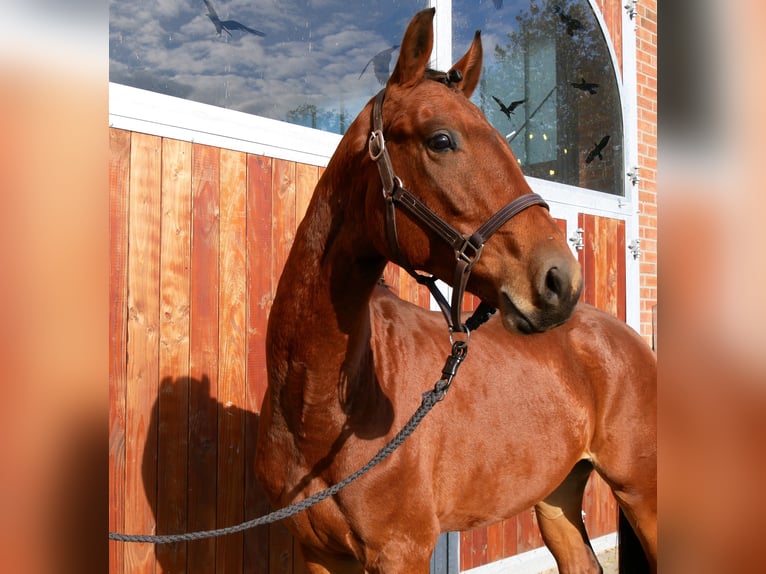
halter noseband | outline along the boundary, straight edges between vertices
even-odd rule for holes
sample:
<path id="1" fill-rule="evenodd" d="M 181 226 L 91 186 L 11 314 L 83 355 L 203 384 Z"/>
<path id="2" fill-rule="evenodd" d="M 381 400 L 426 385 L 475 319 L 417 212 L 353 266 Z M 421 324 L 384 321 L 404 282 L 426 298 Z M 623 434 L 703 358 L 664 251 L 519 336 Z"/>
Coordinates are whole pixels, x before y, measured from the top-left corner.
<path id="1" fill-rule="evenodd" d="M 478 261 L 487 239 L 512 217 L 529 207 L 539 205 L 548 209 L 548 205 L 538 194 L 530 193 L 519 197 L 504 206 L 471 235 L 463 235 L 429 208 L 403 186 L 402 181 L 395 175 L 383 134 L 382 106 L 385 95 L 385 88 L 375 96 L 373 108 L 373 127 L 368 144 L 369 154 L 378 167 L 383 186 L 383 195 L 386 200 L 386 230 L 389 247 L 400 265 L 421 284 L 426 285 L 439 305 L 451 331 L 467 332 L 471 326 L 470 320 L 464 325 L 460 320 L 460 316 L 463 297 L 472 266 Z M 423 275 L 414 270 L 403 258 L 399 246 L 396 225 L 396 206 L 405 210 L 416 220 L 437 234 L 452 247 L 456 258 L 451 306 L 436 285 L 436 278 L 432 275 Z M 481 312 L 488 316 L 495 312 L 493 307 L 483 301 L 474 316 Z"/>

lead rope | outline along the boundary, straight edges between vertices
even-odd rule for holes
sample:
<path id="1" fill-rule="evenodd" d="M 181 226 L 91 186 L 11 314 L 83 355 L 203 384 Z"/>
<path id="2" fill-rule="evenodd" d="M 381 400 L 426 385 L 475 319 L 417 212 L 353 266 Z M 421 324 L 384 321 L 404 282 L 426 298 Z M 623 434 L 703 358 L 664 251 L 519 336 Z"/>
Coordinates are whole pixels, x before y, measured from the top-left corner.
<path id="1" fill-rule="evenodd" d="M 255 527 L 279 521 L 299 513 L 336 494 L 346 486 L 366 473 L 389 456 L 412 434 L 429 411 L 444 398 L 460 365 L 467 355 L 469 339 L 453 341 L 451 353 L 447 358 L 442 371 L 442 378 L 438 380 L 433 388 L 423 394 L 421 404 L 403 428 L 362 467 L 342 481 L 289 506 L 279 509 L 267 515 L 244 522 L 238 525 L 216 529 L 168 535 L 135 535 L 110 532 L 108 539 L 122 542 L 162 544 L 198 540 L 237 533 Z"/>

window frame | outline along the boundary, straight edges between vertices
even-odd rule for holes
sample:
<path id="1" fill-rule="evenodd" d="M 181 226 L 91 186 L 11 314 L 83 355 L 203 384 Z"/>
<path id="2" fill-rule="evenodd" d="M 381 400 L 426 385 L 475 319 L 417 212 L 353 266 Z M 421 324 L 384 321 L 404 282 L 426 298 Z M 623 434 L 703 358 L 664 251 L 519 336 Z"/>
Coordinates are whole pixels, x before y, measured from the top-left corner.
<path id="1" fill-rule="evenodd" d="M 341 139 L 341 135 L 228 109 L 109 82 L 109 126 L 123 129 L 325 167 Z M 567 220 L 568 236 L 577 228 L 577 213 L 582 212 L 625 220 L 627 243 L 638 237 L 638 190 L 627 175 L 623 174 L 625 196 L 620 196 L 531 177 L 526 177 L 532 189 L 547 199 L 553 215 Z M 622 78 L 613 42 L 600 9 L 594 0 L 587 0 L 603 33 L 617 79 L 623 123 L 623 164 L 628 172 L 638 164 L 636 82 L 622 80 L 636 77 L 635 26 L 626 12 L 622 10 Z M 429 0 L 426 7 L 437 7 L 434 24 L 435 40 L 432 62 L 433 67 L 447 70 L 452 64 L 452 0 Z M 639 262 L 626 252 L 627 323 L 638 330 L 640 321 L 639 298 Z"/>

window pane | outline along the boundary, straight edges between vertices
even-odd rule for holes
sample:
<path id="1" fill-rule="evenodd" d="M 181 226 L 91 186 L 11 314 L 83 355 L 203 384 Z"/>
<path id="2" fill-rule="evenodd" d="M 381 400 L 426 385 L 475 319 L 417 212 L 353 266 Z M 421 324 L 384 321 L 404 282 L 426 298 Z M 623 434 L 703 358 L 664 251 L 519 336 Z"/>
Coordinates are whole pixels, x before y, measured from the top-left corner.
<path id="1" fill-rule="evenodd" d="M 110 80 L 117 83 L 342 134 L 364 105 L 381 87 L 398 56 L 397 46 L 412 15 L 427 5 L 425 0 L 368 0 L 360 2 L 296 0 L 194 0 L 145 2 L 110 0 Z"/>
<path id="2" fill-rule="evenodd" d="M 473 98 L 497 129 L 506 136 L 526 175 L 624 196 L 623 139 L 621 104 L 615 71 L 603 33 L 587 0 L 453 0 L 453 59 L 457 59 L 468 47 L 475 31 L 481 29 L 484 51 L 484 68 L 481 83 Z"/>

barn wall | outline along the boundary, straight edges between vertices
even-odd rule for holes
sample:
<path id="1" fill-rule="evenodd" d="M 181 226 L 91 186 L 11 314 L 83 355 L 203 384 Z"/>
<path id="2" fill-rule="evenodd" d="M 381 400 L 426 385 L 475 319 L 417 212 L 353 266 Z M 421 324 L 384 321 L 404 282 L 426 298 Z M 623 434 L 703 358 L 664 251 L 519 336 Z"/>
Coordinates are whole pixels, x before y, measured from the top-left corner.
<path id="1" fill-rule="evenodd" d="M 272 298 L 296 229 L 323 168 L 111 128 L 110 199 L 111 274 L 110 529 L 115 531 L 171 533 L 225 527 L 266 513 L 270 509 L 252 474 L 258 411 L 265 389 L 265 331 Z M 280 524 L 219 539 L 164 546 L 111 544 L 111 572 L 303 572 L 303 566 L 288 531 Z M 584 215 L 579 224 L 590 232 L 581 259 L 586 277 L 585 299 L 624 317 L 624 271 L 613 261 L 624 245 L 624 222 Z M 461 569 L 469 568 L 543 545 L 531 509 L 503 523 L 461 534 Z M 615 504 L 604 484 L 594 479 L 586 490 L 585 509 L 589 530 L 593 536 L 615 531 Z M 401 297 L 427 307 L 430 295 L 398 267 L 388 266 L 384 279 Z M 464 302 L 466 311 L 479 304 L 470 294 Z M 607 240 L 614 236 L 622 237 L 622 245 Z"/>
<path id="2" fill-rule="evenodd" d="M 269 508 L 251 473 L 258 409 L 265 390 L 265 326 L 273 294 L 294 234 L 322 168 L 112 128 L 110 132 L 110 530 L 125 532 L 175 532 L 224 526 L 264 514 Z M 110 572 L 304 572 L 304 568 L 285 527 L 277 525 L 217 540 L 158 547 L 110 543 Z M 657 198 L 656 175 L 656 1 L 638 3 L 637 44 L 639 191 L 639 223 L 641 242 L 641 333 L 650 341 L 652 308 L 656 303 L 656 252 Z M 620 221 L 582 214 L 580 224 L 586 231 L 586 249 L 581 253 L 586 279 L 584 299 L 625 318 L 624 275 L 619 254 L 625 251 L 625 228 Z M 542 545 L 531 509 L 510 520 L 461 535 L 461 570 Z M 586 524 L 592 536 L 615 531 L 616 504 L 602 481 L 593 479 L 585 493 Z M 428 293 L 400 269 L 390 266 L 384 279 L 404 298 L 428 307 Z M 622 68 L 622 2 L 597 1 Z M 469 297 L 466 308 L 477 304 Z"/>
<path id="3" fill-rule="evenodd" d="M 134 132 L 110 128 L 110 531 L 134 533 L 172 533 L 210 529 L 234 524 L 268 513 L 269 507 L 252 474 L 259 407 L 266 389 L 265 342 L 267 318 L 280 274 L 302 216 L 323 168 Z M 285 527 L 279 524 L 213 540 L 158 546 L 110 542 L 110 573 L 154 572 L 301 573 L 305 568 Z M 428 307 L 428 292 L 393 265 L 385 271 L 386 280 L 401 297 Z"/>

